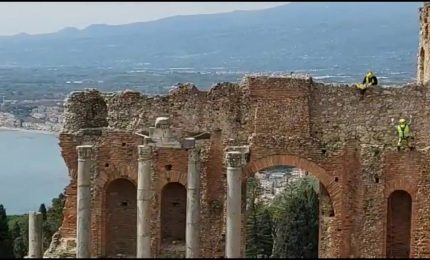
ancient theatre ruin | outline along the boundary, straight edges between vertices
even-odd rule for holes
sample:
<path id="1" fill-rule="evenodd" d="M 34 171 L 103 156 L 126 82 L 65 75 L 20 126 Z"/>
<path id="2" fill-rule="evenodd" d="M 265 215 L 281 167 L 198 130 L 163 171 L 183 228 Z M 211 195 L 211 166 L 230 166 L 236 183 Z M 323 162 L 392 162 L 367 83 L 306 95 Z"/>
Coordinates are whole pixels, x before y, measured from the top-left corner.
<path id="1" fill-rule="evenodd" d="M 430 117 L 429 6 L 425 5 L 420 11 L 420 43 L 418 54 L 418 82 L 398 88 L 377 86 L 368 90 L 363 101 L 356 96 L 352 87 L 318 83 L 306 76 L 247 76 L 239 83 L 224 83 L 215 85 L 208 91 L 201 91 L 191 84 L 180 85 L 168 95 L 151 97 L 135 92 L 102 93 L 94 89 L 70 93 L 65 104 L 65 119 L 59 139 L 63 157 L 68 167 L 71 180 L 67 187 L 63 223 L 44 256 L 139 257 L 157 257 L 174 245 L 184 252 L 187 257 L 244 257 L 244 226 L 245 184 L 248 177 L 260 170 L 274 165 L 290 165 L 306 170 L 319 179 L 320 184 L 319 257 L 430 257 L 430 231 L 427 227 L 430 223 Z M 396 133 L 390 119 L 413 116 L 416 150 L 396 151 Z M 183 240 L 183 244 L 171 244 Z"/>

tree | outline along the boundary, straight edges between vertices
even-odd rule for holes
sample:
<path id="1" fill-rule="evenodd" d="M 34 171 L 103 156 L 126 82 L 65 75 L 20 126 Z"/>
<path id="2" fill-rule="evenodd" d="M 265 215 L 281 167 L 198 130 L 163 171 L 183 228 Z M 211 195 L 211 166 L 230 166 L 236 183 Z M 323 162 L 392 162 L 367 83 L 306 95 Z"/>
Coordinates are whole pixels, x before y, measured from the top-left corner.
<path id="1" fill-rule="evenodd" d="M 9 258 L 13 257 L 12 246 L 12 242 L 10 236 L 9 228 L 8 225 L 8 221 L 6 211 L 6 210 L 1 203 L 0 206 L 0 258 Z"/>
<path id="2" fill-rule="evenodd" d="M 39 208 L 39 212 L 42 213 L 43 220 L 44 222 L 47 218 L 47 213 L 46 209 L 45 204 L 42 203 Z"/>
<path id="3" fill-rule="evenodd" d="M 276 233 L 273 250 L 273 256 L 277 258 L 318 258 L 318 220 L 319 208 L 318 195 L 315 191 L 309 176 L 289 184 L 287 188 L 280 194 L 275 199 L 273 208 L 275 221 Z"/>
<path id="4" fill-rule="evenodd" d="M 46 219 L 43 223 L 43 249 L 45 250 L 49 247 L 53 235 L 58 229 L 61 225 L 63 217 L 63 210 L 65 201 L 65 197 L 63 193 L 62 193 L 56 198 L 52 199 L 52 203 L 51 207 L 49 207 L 46 213 Z"/>
<path id="5" fill-rule="evenodd" d="M 17 258 L 22 258 L 26 255 L 27 251 L 27 250 L 25 247 L 19 222 L 18 221 L 18 220 L 14 222 L 13 227 L 10 233 L 11 234 L 11 238 L 13 242 L 13 253 L 16 259 Z"/>
<path id="6" fill-rule="evenodd" d="M 273 244 L 273 223 L 272 216 L 268 208 L 269 207 L 265 205 L 259 208 L 257 217 L 258 225 L 258 232 L 259 238 L 257 242 L 258 250 L 258 254 L 265 258 L 269 258 L 272 254 Z"/>
<path id="7" fill-rule="evenodd" d="M 258 241 L 258 231 L 257 214 L 256 209 L 253 207 L 249 209 L 249 214 L 247 219 L 246 228 L 246 248 L 245 253 L 247 258 L 256 258 L 258 254 L 258 249 L 257 245 Z"/>
<path id="8" fill-rule="evenodd" d="M 257 242 L 258 240 L 258 230 L 256 200 L 259 194 L 259 187 L 258 189 L 259 184 L 257 179 L 251 177 L 247 181 L 247 212 L 246 235 L 246 248 L 245 253 L 247 258 L 256 258 L 258 254 Z"/>
<path id="9" fill-rule="evenodd" d="M 25 245 L 25 244 L 24 240 L 22 236 L 16 237 L 13 243 L 13 253 L 15 258 L 24 258 L 24 256 L 26 256 L 28 251 Z"/>
<path id="10" fill-rule="evenodd" d="M 13 225 L 13 227 L 11 231 L 10 230 L 10 235 L 12 239 L 14 239 L 20 236 L 21 234 L 21 229 L 18 223 L 18 221 L 15 221 Z"/>
<path id="11" fill-rule="evenodd" d="M 64 205 L 65 200 L 65 196 L 61 193 L 58 197 L 52 200 L 52 205 L 46 210 L 45 204 L 41 204 L 39 208 L 39 212 L 41 212 L 43 217 L 43 227 L 42 225 L 43 233 L 43 250 L 46 250 L 48 248 L 52 238 L 52 235 L 57 231 L 61 224 L 63 215 L 62 213 Z M 21 258 L 27 255 L 28 251 L 28 215 L 27 214 L 20 216 L 14 220 L 13 227 L 10 232 L 10 240 L 11 242 L 9 246 L 12 254 L 17 258 Z M 2 255 L 1 242 L 0 238 L 0 256 Z M 1 230 L 0 233 L 1 236 Z"/>
<path id="12" fill-rule="evenodd" d="M 58 197 L 53 199 L 51 207 L 48 209 L 47 216 L 47 220 L 50 222 L 52 230 L 55 232 L 61 225 L 63 217 L 63 211 L 65 200 L 65 196 L 62 192 Z"/>
<path id="13" fill-rule="evenodd" d="M 271 256 L 273 244 L 273 226 L 272 217 L 267 205 L 258 200 L 261 193 L 261 186 L 257 179 L 249 177 L 247 189 L 247 211 L 246 236 L 246 249 L 245 253 L 247 258 L 256 258 L 262 256 L 267 258 Z"/>
<path id="14" fill-rule="evenodd" d="M 13 242 L 11 246 L 12 247 L 13 255 L 17 258 L 22 258 L 27 255 L 28 249 L 28 214 L 25 214 L 14 219 L 13 225 L 10 233 L 11 237 L 11 241 Z"/>

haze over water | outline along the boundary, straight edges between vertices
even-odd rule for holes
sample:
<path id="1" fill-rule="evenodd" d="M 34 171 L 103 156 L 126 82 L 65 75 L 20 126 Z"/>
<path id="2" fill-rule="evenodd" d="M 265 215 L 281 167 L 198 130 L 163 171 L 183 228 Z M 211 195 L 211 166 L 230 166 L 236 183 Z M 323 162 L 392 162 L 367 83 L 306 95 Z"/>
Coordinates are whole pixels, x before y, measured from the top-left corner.
<path id="1" fill-rule="evenodd" d="M 64 161 L 61 156 L 58 137 L 54 135 L 45 134 L 30 132 L 0 130 L 0 204 L 3 204 L 6 209 L 8 215 L 29 213 L 27 212 L 31 210 L 37 210 L 42 202 L 47 206 L 51 204 L 51 200 L 59 195 L 69 183 L 68 171 Z"/>

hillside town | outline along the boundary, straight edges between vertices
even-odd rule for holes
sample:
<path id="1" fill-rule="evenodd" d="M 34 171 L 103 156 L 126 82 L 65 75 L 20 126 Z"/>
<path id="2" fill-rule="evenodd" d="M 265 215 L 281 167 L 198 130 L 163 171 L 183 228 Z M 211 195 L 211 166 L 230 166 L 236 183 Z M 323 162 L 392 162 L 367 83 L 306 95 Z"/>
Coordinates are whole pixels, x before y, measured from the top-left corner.
<path id="1" fill-rule="evenodd" d="M 61 125 L 63 118 L 62 114 L 63 110 L 62 102 L 51 100 L 44 101 L 42 100 L 37 101 L 27 100 L 22 101 L 12 100 L 4 100 L 3 98 L 0 108 L 0 127 L 7 128 L 12 128 L 57 133 L 60 131 Z"/>
<path id="2" fill-rule="evenodd" d="M 262 188 L 262 193 L 260 199 L 265 202 L 270 203 L 276 195 L 282 192 L 286 188 L 288 184 L 296 181 L 310 174 L 307 171 L 297 168 L 285 166 L 280 166 L 267 169 L 256 173 L 255 177 L 259 182 Z M 317 186 L 314 187 L 317 189 Z"/>

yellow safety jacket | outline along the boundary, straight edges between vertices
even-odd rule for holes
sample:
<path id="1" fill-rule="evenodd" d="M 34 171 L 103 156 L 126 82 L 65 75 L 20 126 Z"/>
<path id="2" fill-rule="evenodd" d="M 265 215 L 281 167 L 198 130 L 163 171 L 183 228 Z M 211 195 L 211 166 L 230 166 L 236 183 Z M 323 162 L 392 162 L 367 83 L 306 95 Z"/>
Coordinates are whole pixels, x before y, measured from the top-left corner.
<path id="1" fill-rule="evenodd" d="M 362 90 L 367 88 L 369 86 L 366 84 L 356 84 L 356 86 L 357 88 Z"/>
<path id="2" fill-rule="evenodd" d="M 378 83 L 378 81 L 375 75 L 371 73 L 367 73 L 369 74 L 366 74 L 365 78 L 364 78 L 362 83 L 365 84 L 377 85 Z"/>
<path id="3" fill-rule="evenodd" d="M 409 137 L 410 131 L 410 129 L 408 125 L 406 124 L 403 129 L 400 125 L 397 125 L 396 127 L 398 134 L 399 138 L 404 138 Z"/>
<path id="4" fill-rule="evenodd" d="M 369 84 L 372 83 L 372 79 L 373 75 L 366 75 L 365 80 L 365 84 Z"/>

